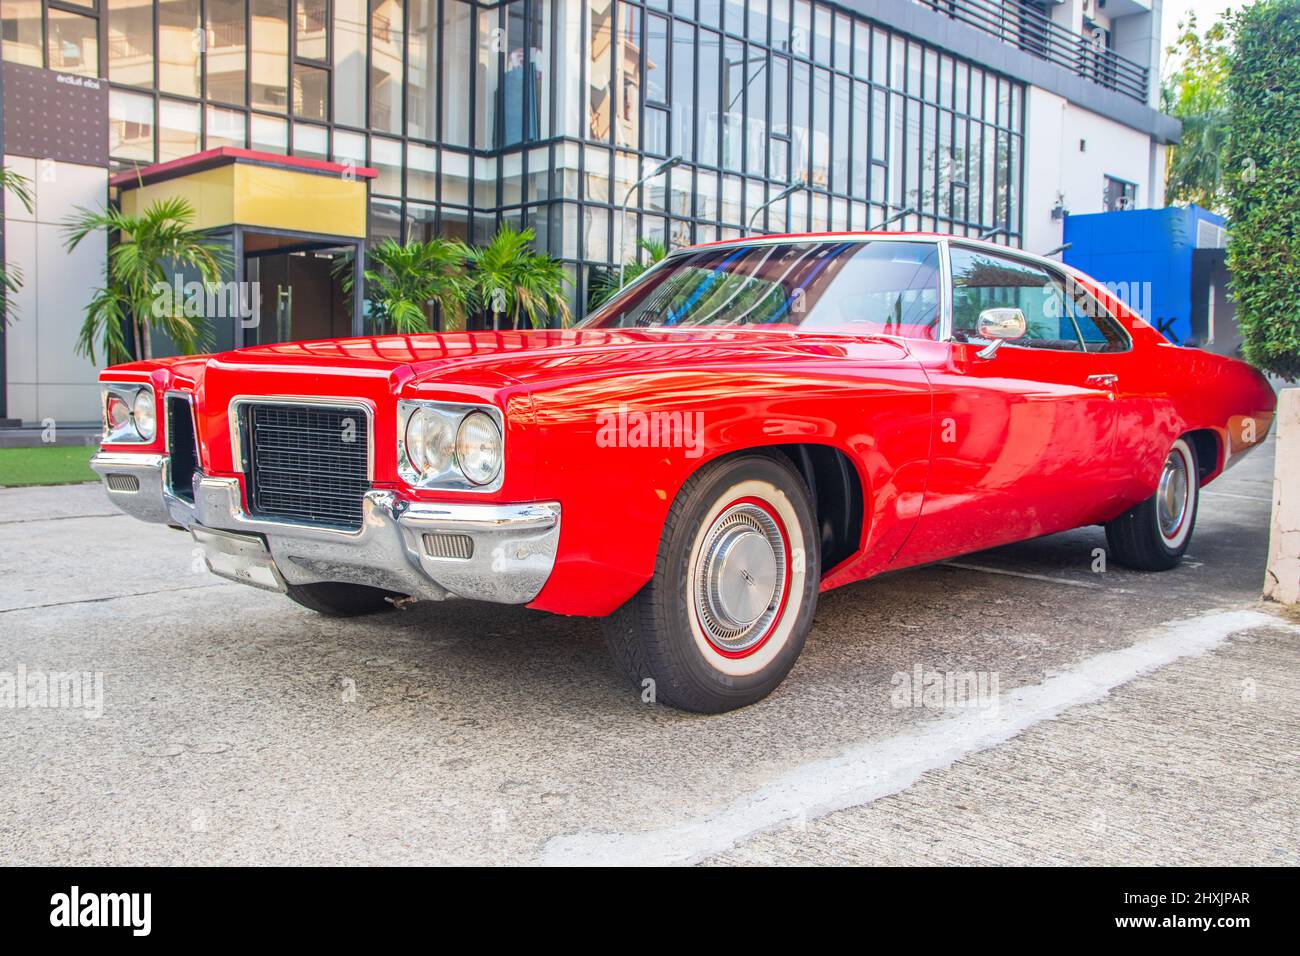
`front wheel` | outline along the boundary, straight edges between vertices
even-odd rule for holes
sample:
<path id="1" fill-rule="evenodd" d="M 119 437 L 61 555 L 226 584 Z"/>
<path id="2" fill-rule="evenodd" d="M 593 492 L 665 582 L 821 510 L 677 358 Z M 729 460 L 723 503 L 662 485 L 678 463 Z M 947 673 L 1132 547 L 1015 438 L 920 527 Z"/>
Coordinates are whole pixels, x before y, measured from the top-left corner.
<path id="1" fill-rule="evenodd" d="M 1188 549 L 1195 524 L 1199 500 L 1199 480 L 1195 451 L 1184 437 L 1174 443 L 1163 466 L 1156 491 L 1151 497 L 1106 525 L 1107 541 L 1113 557 L 1122 564 L 1139 570 L 1160 571 L 1174 568 Z"/>
<path id="2" fill-rule="evenodd" d="M 756 455 L 726 459 L 703 468 L 686 482 L 674 501 L 663 532 L 653 580 L 603 623 L 611 655 L 646 698 L 692 712 L 718 713 L 748 705 L 765 697 L 785 678 L 801 651 L 815 611 L 820 575 L 818 538 L 808 490 L 799 474 L 783 459 Z"/>

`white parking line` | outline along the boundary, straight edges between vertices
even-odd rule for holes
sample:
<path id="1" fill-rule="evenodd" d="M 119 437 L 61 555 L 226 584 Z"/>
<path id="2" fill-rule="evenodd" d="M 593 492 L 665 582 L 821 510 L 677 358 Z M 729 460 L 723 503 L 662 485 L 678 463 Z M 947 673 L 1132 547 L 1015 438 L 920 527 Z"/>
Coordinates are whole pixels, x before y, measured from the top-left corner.
<path id="1" fill-rule="evenodd" d="M 1273 499 L 1270 497 L 1251 495 L 1247 495 L 1216 491 L 1202 491 L 1201 494 L 1210 496 L 1223 497 L 1251 500 L 1271 503 Z"/>
<path id="2" fill-rule="evenodd" d="M 691 864 L 716 854 L 761 831 L 810 820 L 846 808 L 862 805 L 906 790 L 927 771 L 941 769 L 969 755 L 999 745 L 1040 722 L 1055 718 L 1071 708 L 1101 700 L 1124 683 L 1183 658 L 1200 656 L 1219 646 L 1231 635 L 1259 627 L 1282 627 L 1300 632 L 1300 628 L 1259 610 L 1212 611 L 1190 619 L 1163 624 L 1133 646 L 1093 656 L 1066 670 L 1049 674 L 1042 683 L 1020 687 L 1002 694 L 996 710 L 962 710 L 891 738 L 861 742 L 836 757 L 805 764 L 710 814 L 653 831 L 625 833 L 583 832 L 552 838 L 543 849 L 541 863 L 555 865 L 656 865 Z"/>
<path id="3" fill-rule="evenodd" d="M 1094 582 L 1069 579 L 1032 573 L 952 561 L 941 562 L 941 566 L 1017 577 L 1084 588 L 1099 588 L 1103 586 Z"/>

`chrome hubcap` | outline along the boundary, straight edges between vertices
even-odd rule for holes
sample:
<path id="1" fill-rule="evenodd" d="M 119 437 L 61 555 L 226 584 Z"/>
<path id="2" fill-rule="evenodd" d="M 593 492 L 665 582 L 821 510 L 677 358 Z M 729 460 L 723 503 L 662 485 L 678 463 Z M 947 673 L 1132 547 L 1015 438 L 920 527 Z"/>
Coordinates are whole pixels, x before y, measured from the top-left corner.
<path id="1" fill-rule="evenodd" d="M 709 566 L 710 582 L 708 597 L 716 618 L 734 626 L 747 626 L 756 621 L 768 607 L 775 592 L 776 557 L 771 546 L 762 534 L 746 528 L 734 528 L 720 538 Z"/>
<path id="2" fill-rule="evenodd" d="M 695 601 L 698 620 L 710 642 L 721 649 L 732 653 L 743 652 L 759 643 L 769 630 L 781 606 L 785 590 L 786 564 L 785 549 L 779 526 L 765 510 L 751 503 L 742 503 L 726 510 L 716 518 L 705 537 L 695 570 Z"/>
<path id="3" fill-rule="evenodd" d="M 1161 475 L 1156 498 L 1158 520 L 1161 533 L 1165 538 L 1171 540 L 1175 538 L 1183 522 L 1189 499 L 1189 477 L 1184 457 L 1175 450 L 1167 458 Z"/>

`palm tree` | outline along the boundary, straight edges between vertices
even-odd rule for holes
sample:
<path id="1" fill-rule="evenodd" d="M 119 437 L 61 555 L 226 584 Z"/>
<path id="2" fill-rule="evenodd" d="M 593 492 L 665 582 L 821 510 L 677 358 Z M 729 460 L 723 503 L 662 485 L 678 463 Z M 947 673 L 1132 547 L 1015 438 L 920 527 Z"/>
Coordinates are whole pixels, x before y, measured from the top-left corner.
<path id="1" fill-rule="evenodd" d="M 17 307 L 10 298 L 21 289 L 23 278 L 21 270 L 18 266 L 8 267 L 6 263 L 0 263 L 0 326 L 7 325 L 12 317 L 16 317 Z M 5 190 L 13 193 L 30 213 L 34 211 L 34 200 L 30 189 L 31 183 L 27 178 L 13 171 L 0 167 L 0 190 Z"/>
<path id="2" fill-rule="evenodd" d="M 431 331 L 425 306 L 435 303 L 446 317 L 458 317 L 463 314 L 470 292 L 470 280 L 465 273 L 464 263 L 471 253 L 460 241 L 436 237 L 425 241 L 411 241 L 404 245 L 392 239 L 385 240 L 368 253 L 366 271 L 367 297 L 375 311 L 386 318 L 393 331 L 406 334 Z"/>
<path id="3" fill-rule="evenodd" d="M 668 248 L 663 242 L 655 239 L 643 238 L 637 241 L 637 247 L 647 253 L 645 259 L 638 258 L 627 263 L 624 268 L 624 285 L 629 283 L 667 256 Z M 590 308 L 595 308 L 612 298 L 622 287 L 619 283 L 617 269 L 605 269 L 593 278 L 588 299 Z"/>
<path id="4" fill-rule="evenodd" d="M 157 201 L 138 215 L 129 215 L 109 206 L 98 212 L 78 207 L 78 215 L 64 224 L 67 250 L 71 251 L 89 234 L 104 229 L 114 241 L 109 250 L 104 285 L 93 293 L 78 337 L 77 352 L 95 361 L 95 344 L 98 339 L 110 364 L 131 359 L 123 335 L 124 319 L 131 321 L 140 358 L 152 358 L 151 332 L 154 327 L 163 330 L 183 353 L 192 354 L 211 341 L 205 317 L 187 308 L 182 297 L 171 294 L 176 275 L 185 267 L 196 271 L 205 288 L 220 282 L 227 251 L 190 227 L 195 215 L 192 206 L 182 198 Z"/>
<path id="5" fill-rule="evenodd" d="M 559 315 L 564 326 L 571 320 L 571 312 L 564 294 L 566 279 L 561 263 L 547 255 L 533 252 L 529 247 L 536 237 L 532 228 L 519 231 L 508 223 L 502 225 L 488 246 L 466 248 L 470 282 L 470 300 L 476 309 L 492 314 L 493 329 L 497 327 L 499 315 L 507 315 L 512 327 L 517 327 L 524 317 L 532 327 L 545 327 L 551 314 Z"/>

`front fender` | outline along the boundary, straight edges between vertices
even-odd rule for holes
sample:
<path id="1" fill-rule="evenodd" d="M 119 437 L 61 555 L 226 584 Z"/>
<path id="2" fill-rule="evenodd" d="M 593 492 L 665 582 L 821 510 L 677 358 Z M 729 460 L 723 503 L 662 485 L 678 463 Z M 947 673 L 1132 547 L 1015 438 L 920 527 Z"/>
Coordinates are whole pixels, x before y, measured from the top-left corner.
<path id="1" fill-rule="evenodd" d="M 892 362 L 865 364 L 846 354 L 838 360 L 811 360 L 799 368 L 681 370 L 557 384 L 533 394 L 539 464 L 538 494 L 561 501 L 565 514 L 555 571 L 531 607 L 567 614 L 606 615 L 621 606 L 651 578 L 669 508 L 688 477 L 711 461 L 746 450 L 802 443 L 830 446 L 848 455 L 863 487 L 865 520 L 858 554 L 843 563 L 835 583 L 845 583 L 884 567 L 906 536 L 919 511 L 928 469 L 932 410 L 925 374 L 899 347 Z"/>

